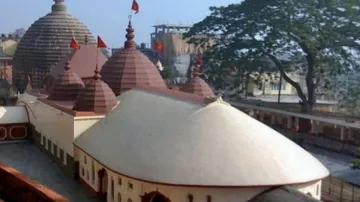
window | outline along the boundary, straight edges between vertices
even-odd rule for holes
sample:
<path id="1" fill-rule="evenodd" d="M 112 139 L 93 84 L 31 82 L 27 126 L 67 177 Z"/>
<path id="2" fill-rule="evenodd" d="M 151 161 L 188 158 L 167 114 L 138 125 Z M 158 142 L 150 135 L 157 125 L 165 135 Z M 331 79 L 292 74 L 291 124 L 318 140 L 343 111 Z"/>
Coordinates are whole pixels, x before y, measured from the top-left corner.
<path id="1" fill-rule="evenodd" d="M 271 83 L 271 86 L 272 90 L 280 90 L 280 83 Z M 285 90 L 285 85 L 283 82 L 281 85 L 281 90 Z"/>
<path id="2" fill-rule="evenodd" d="M 85 176 L 85 172 L 83 167 L 82 166 L 81 172 L 82 176 Z"/>
<path id="3" fill-rule="evenodd" d="M 87 164 L 87 158 L 85 154 L 84 157 L 84 163 Z"/>
<path id="4" fill-rule="evenodd" d="M 119 192 L 118 195 L 117 201 L 120 202 L 122 201 L 121 194 Z"/>
<path id="5" fill-rule="evenodd" d="M 132 202 L 132 199 L 129 198 L 127 201 L 128 202 Z"/>
<path id="6" fill-rule="evenodd" d="M 89 182 L 89 170 L 87 170 L 86 173 L 86 178 Z"/>
<path id="7" fill-rule="evenodd" d="M 319 196 L 319 183 L 316 187 L 316 195 Z"/>
<path id="8" fill-rule="evenodd" d="M 52 146 L 51 140 L 48 140 L 47 145 L 49 153 L 50 152 L 52 151 L 51 147 L 52 149 L 51 145 Z"/>
<path id="9" fill-rule="evenodd" d="M 133 189 L 133 185 L 130 181 L 128 184 L 128 188 L 131 189 Z"/>
<path id="10" fill-rule="evenodd" d="M 122 180 L 119 176 L 118 179 L 118 185 L 122 185 Z"/>
<path id="11" fill-rule="evenodd" d="M 111 195 L 113 201 L 114 199 L 114 181 L 112 177 L 111 179 Z"/>
<path id="12" fill-rule="evenodd" d="M 42 143 L 45 147 L 46 143 L 46 137 L 44 135 L 42 138 Z"/>
<path id="13" fill-rule="evenodd" d="M 188 200 L 187 202 L 193 202 L 193 197 L 194 199 L 193 195 L 190 194 L 187 196 Z"/>
<path id="14" fill-rule="evenodd" d="M 64 152 L 61 148 L 60 150 L 60 159 L 63 163 L 64 161 Z"/>
<path id="15" fill-rule="evenodd" d="M 212 200 L 211 196 L 209 195 L 207 195 L 206 200 L 207 202 L 211 202 Z"/>

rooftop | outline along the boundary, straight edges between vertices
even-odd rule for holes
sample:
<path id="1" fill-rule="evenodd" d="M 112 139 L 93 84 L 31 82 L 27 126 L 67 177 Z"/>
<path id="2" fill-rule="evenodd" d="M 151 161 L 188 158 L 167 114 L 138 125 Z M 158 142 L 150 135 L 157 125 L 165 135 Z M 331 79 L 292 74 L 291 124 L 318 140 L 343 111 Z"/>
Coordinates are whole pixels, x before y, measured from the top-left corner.
<path id="1" fill-rule="evenodd" d="M 159 28 L 191 28 L 192 26 L 192 25 L 176 24 L 161 24 L 157 25 L 153 25 L 152 27 Z"/>
<path id="2" fill-rule="evenodd" d="M 39 182 L 43 185 L 53 190 L 66 198 L 71 201 L 78 202 L 76 201 L 96 202 L 100 200 L 91 197 L 93 196 L 82 186 L 75 181 L 70 179 L 64 175 L 63 171 L 54 164 L 49 157 L 48 157 L 43 153 L 34 145 L 29 142 L 20 142 L 22 143 L 2 144 L 0 147 L 0 156 L 1 162 L 14 168 L 22 173 L 27 176 Z"/>

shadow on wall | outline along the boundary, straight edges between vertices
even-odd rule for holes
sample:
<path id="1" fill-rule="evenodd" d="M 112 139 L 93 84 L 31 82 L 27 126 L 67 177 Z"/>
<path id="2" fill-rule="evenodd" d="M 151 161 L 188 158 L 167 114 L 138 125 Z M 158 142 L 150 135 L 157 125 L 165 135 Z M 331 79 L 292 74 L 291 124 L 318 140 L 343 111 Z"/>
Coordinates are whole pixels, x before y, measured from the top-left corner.
<path id="1" fill-rule="evenodd" d="M 25 176 L 21 173 L 13 168 L 0 163 L 0 198 L 2 198 L 6 201 L 11 201 L 32 202 L 37 201 L 58 202 L 70 202 L 67 199 L 46 187 L 35 181 Z"/>

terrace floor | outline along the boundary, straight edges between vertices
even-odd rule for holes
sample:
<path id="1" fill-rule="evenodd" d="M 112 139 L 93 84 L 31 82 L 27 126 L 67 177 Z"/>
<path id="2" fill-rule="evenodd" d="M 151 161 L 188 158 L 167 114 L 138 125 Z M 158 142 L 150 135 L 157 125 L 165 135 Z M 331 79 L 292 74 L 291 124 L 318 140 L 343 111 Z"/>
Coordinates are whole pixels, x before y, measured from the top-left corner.
<path id="1" fill-rule="evenodd" d="M 0 162 L 1 162 L 14 168 L 21 172 L 25 175 L 37 181 L 51 189 L 71 201 L 78 202 L 95 202 L 100 200 L 96 198 L 93 198 L 91 193 L 75 181 L 68 178 L 64 175 L 61 169 L 57 167 L 55 163 L 52 162 L 50 158 L 41 152 L 36 146 L 29 142 L 21 142 L 17 143 L 12 143 L 0 144 Z"/>

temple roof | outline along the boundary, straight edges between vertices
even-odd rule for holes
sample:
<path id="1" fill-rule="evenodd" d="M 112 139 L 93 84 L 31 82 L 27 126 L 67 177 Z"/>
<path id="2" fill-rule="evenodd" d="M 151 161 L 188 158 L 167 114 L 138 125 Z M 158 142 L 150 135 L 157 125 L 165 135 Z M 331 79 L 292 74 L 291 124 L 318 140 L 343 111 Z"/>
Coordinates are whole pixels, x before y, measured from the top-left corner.
<path id="1" fill-rule="evenodd" d="M 96 113 L 100 113 L 104 114 L 108 112 L 116 105 L 117 101 L 116 97 L 114 93 L 106 83 L 99 79 L 101 78 L 98 67 L 96 65 L 94 79 L 90 80 L 86 85 L 86 86 L 80 93 L 76 100 L 74 105 L 73 110 L 78 111 L 91 111 Z"/>
<path id="2" fill-rule="evenodd" d="M 196 61 L 195 68 L 194 67 L 193 77 L 185 84 L 180 88 L 180 92 L 181 91 L 198 95 L 206 97 L 213 97 L 215 96 L 212 89 L 210 87 L 200 76 L 201 74 L 200 65 L 201 61 Z"/>
<path id="3" fill-rule="evenodd" d="M 107 58 L 102 52 L 100 49 L 93 45 L 89 45 L 85 44 L 81 45 L 80 49 L 73 49 L 69 55 L 67 56 L 69 57 L 64 58 L 53 68 L 49 74 L 50 75 L 54 78 L 58 78 L 59 74 L 63 72 L 64 70 L 64 65 L 69 61 L 71 66 L 71 70 L 75 73 L 81 78 L 90 78 L 94 76 L 94 68 L 96 64 L 97 64 L 100 70 L 105 63 L 108 59 Z"/>
<path id="4" fill-rule="evenodd" d="M 65 71 L 59 75 L 58 79 L 56 79 L 54 84 L 53 85 L 48 98 L 47 99 L 51 100 L 66 101 L 71 100 L 75 100 L 79 94 L 80 90 L 84 89 L 84 84 L 80 77 L 75 73 L 71 70 L 70 62 L 67 62 L 65 66 Z"/>
<path id="5" fill-rule="evenodd" d="M 195 186 L 237 186 L 242 187 L 257 186 L 269 186 L 269 187 L 312 182 L 328 176 L 329 172 L 316 158 L 299 146 L 281 134 L 228 104 L 220 99 L 213 101 L 209 104 L 199 103 L 152 90 L 145 90 L 136 88 L 125 92 L 116 98 L 121 102 L 102 119 L 95 124 L 76 139 L 74 144 L 101 164 L 105 165 L 113 171 L 132 178 L 149 182 L 172 185 Z M 165 90 L 192 96 L 196 95 L 170 90 Z"/>
<path id="6" fill-rule="evenodd" d="M 127 40 L 124 45 L 124 47 L 112 55 L 108 61 L 104 65 L 101 71 L 102 78 L 109 86 L 113 90 L 116 95 L 120 95 L 121 93 L 137 86 L 145 85 L 156 88 L 166 88 L 165 83 L 156 67 L 143 53 L 136 49 L 136 45 L 134 41 L 134 30 L 132 26 L 130 21 L 128 27 L 126 30 L 127 32 L 126 36 Z"/>
<path id="7" fill-rule="evenodd" d="M 21 88 L 25 87 L 26 83 L 26 74 L 31 74 L 33 81 L 33 88 L 39 88 L 43 87 L 44 78 L 50 71 L 61 59 L 66 58 L 70 52 L 69 41 L 74 37 L 81 44 L 85 44 L 85 35 L 89 36 L 89 44 L 96 44 L 95 40 L 87 27 L 78 20 L 68 13 L 65 5 L 64 0 L 55 0 L 55 4 L 52 7 L 52 11 L 43 17 L 40 18 L 31 25 L 19 43 L 15 52 L 14 59 L 14 81 Z"/>

